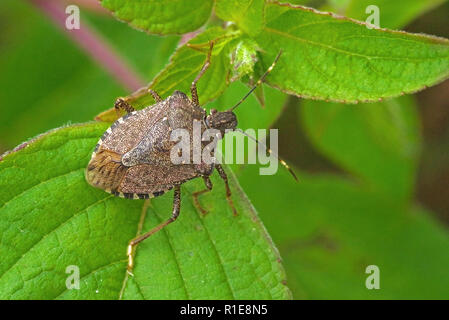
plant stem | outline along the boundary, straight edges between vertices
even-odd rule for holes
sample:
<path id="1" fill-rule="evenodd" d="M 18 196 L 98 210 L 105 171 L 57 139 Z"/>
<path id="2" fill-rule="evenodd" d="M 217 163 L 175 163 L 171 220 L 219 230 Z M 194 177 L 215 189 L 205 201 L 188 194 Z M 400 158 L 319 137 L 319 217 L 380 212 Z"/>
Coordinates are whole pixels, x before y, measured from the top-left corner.
<path id="1" fill-rule="evenodd" d="M 105 70 L 119 83 L 129 91 L 134 91 L 142 87 L 145 83 L 141 76 L 134 72 L 123 57 L 97 32 L 85 22 L 81 21 L 79 29 L 68 30 L 66 27 L 66 20 L 68 16 L 65 12 L 65 7 L 57 1 L 43 0 L 29 0 L 33 4 L 49 17 L 55 24 L 65 31 L 69 38 L 74 42 L 89 56 L 99 65 Z"/>

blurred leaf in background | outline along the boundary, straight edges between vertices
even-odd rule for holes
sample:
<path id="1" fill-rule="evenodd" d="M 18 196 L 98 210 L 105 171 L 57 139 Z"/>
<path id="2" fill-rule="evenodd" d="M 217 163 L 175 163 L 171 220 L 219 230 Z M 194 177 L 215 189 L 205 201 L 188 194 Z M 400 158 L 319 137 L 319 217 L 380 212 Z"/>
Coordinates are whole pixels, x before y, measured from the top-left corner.
<path id="1" fill-rule="evenodd" d="M 333 161 L 344 169 L 359 176 L 364 183 L 400 201 L 404 199 L 410 201 L 415 183 L 416 172 L 420 149 L 420 130 L 419 120 L 413 97 L 405 96 L 384 102 L 360 105 L 347 105 L 310 101 L 304 101 L 301 110 L 301 125 L 310 137 L 310 141 L 329 159 Z"/>
<path id="2" fill-rule="evenodd" d="M 256 166 L 250 166 L 239 174 L 239 181 L 259 212 L 260 216 L 279 248 L 287 273 L 287 282 L 293 293 L 295 299 L 449 299 L 447 268 L 449 264 L 449 238 L 446 227 L 439 225 L 426 210 L 413 205 L 405 205 L 375 192 L 368 191 L 359 183 L 331 175 L 310 175 L 298 172 L 301 182 L 297 184 L 285 170 L 280 170 L 275 176 L 260 176 Z M 380 269 L 380 290 L 368 290 L 365 286 L 365 281 L 368 276 L 364 271 L 368 265 L 377 265 Z"/>
<path id="3" fill-rule="evenodd" d="M 381 16 L 380 26 L 383 28 L 397 29 L 401 29 L 406 25 L 411 22 L 419 16 L 437 7 L 445 2 L 447 0 L 414 0 L 400 1 L 378 0 L 333 0 L 333 2 L 340 2 L 343 8 L 343 13 L 347 16 L 355 19 L 364 21 L 370 13 L 366 13 L 368 6 L 378 6 Z"/>
<path id="4" fill-rule="evenodd" d="M 27 1 L 6 0 L 0 3 L 0 17 L 3 24 L 15 27 L 0 28 L 0 83 L 1 87 L 0 94 L 0 151 L 4 151 L 33 136 L 49 129 L 71 122 L 81 122 L 91 119 L 100 112 L 111 107 L 117 97 L 128 92 L 89 57 L 45 16 Z M 129 64 L 137 72 L 147 81 L 154 77 L 167 62 L 169 56 L 176 46 L 179 37 L 164 37 L 151 36 L 135 30 L 103 13 L 98 13 L 82 10 L 82 23 L 96 28 Z"/>

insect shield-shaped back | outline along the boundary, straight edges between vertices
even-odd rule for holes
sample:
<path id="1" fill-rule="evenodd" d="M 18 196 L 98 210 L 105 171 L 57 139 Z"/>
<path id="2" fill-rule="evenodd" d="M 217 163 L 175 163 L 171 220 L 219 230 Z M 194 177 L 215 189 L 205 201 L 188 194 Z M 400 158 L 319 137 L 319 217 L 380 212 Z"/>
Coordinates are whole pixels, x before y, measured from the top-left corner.
<path id="1" fill-rule="evenodd" d="M 131 112 L 117 120 L 101 137 L 96 147 L 86 170 L 86 179 L 92 185 L 118 196 L 135 199 L 144 199 L 161 195 L 175 186 L 198 176 L 197 169 L 194 164 L 177 165 L 173 164 L 170 158 L 170 152 L 175 142 L 170 140 L 171 132 L 176 129 L 184 129 L 191 133 L 194 120 L 204 121 L 206 115 L 203 109 L 194 105 L 183 92 L 175 91 L 170 97 L 144 109 Z"/>

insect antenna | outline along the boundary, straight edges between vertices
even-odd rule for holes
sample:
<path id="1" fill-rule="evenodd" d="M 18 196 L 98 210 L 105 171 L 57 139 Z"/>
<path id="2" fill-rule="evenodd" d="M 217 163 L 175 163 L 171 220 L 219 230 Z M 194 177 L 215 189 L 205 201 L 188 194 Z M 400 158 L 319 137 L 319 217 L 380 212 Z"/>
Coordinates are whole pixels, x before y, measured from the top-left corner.
<path id="1" fill-rule="evenodd" d="M 285 161 L 281 158 L 274 152 L 263 143 L 256 139 L 250 135 L 246 133 L 242 130 L 238 128 L 236 128 L 235 131 L 237 131 L 241 133 L 249 138 L 254 141 L 258 144 L 262 145 L 268 152 L 268 153 L 272 155 L 277 159 L 278 159 L 281 164 L 286 168 L 297 182 L 299 181 L 295 173 L 294 172 Z"/>
<path id="2" fill-rule="evenodd" d="M 228 111 L 232 111 L 240 105 L 264 80 L 266 76 L 270 73 L 276 64 L 282 53 L 282 50 L 280 50 L 272 64 L 262 76 L 250 90 L 238 103 L 228 110 Z"/>

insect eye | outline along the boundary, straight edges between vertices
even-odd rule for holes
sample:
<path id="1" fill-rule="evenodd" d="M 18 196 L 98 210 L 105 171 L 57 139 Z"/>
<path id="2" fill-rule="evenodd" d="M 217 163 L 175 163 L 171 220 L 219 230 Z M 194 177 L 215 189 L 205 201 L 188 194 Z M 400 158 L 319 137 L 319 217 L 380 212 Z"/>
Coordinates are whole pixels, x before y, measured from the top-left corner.
<path id="1" fill-rule="evenodd" d="M 217 112 L 217 110 L 213 108 L 210 110 L 210 114 L 213 115 L 211 114 L 216 114 Z"/>

